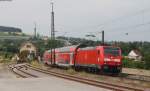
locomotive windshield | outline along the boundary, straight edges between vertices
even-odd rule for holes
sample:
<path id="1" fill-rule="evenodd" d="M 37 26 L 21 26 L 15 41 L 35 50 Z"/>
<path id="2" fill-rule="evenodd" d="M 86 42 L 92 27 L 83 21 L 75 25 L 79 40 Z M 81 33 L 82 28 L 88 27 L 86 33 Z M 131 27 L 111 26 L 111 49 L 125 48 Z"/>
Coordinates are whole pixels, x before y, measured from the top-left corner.
<path id="1" fill-rule="evenodd" d="M 105 55 L 108 56 L 106 55 L 116 56 L 120 56 L 119 48 L 108 47 L 104 47 L 104 55 Z"/>

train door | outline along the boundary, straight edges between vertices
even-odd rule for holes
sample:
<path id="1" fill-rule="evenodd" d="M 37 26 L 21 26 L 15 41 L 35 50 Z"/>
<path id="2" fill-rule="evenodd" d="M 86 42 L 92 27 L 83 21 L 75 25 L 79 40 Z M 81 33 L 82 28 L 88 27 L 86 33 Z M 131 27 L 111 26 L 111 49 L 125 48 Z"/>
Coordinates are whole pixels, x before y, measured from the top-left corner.
<path id="1" fill-rule="evenodd" d="M 70 53 L 70 66 L 74 65 L 73 64 L 73 60 L 74 54 L 72 53 Z"/>
<path id="2" fill-rule="evenodd" d="M 100 62 L 100 50 L 97 50 L 97 61 L 99 65 Z"/>

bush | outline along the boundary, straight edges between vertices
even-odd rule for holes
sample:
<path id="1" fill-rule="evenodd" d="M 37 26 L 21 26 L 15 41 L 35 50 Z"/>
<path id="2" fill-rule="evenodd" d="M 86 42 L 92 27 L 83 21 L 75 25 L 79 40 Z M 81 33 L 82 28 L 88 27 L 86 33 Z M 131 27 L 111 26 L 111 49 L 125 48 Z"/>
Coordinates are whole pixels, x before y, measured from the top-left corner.
<path id="1" fill-rule="evenodd" d="M 131 68 L 135 68 L 144 69 L 145 67 L 145 65 L 143 61 L 136 61 L 126 58 L 124 58 L 123 61 L 123 67 Z"/>
<path id="2" fill-rule="evenodd" d="M 145 62 L 145 69 L 150 69 L 150 55 L 145 55 L 144 59 L 143 59 Z"/>

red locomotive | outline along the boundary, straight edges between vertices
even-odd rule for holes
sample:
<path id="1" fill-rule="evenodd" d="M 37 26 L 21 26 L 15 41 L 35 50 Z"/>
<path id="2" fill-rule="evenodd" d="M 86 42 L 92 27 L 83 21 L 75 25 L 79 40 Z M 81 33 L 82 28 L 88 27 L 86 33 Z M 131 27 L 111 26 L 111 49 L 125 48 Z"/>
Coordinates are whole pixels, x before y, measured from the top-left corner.
<path id="1" fill-rule="evenodd" d="M 55 49 L 55 60 L 55 64 L 59 66 L 63 66 L 70 67 L 72 66 L 76 68 L 76 69 L 85 68 L 90 69 L 94 69 L 105 72 L 112 73 L 120 73 L 122 69 L 121 50 L 119 47 L 108 46 L 104 46 L 88 47 L 82 48 L 82 46 L 67 46 L 69 47 L 64 47 Z M 51 55 L 51 50 L 49 50 L 44 53 L 44 58 L 43 56 L 44 63 L 49 64 L 53 64 L 54 62 L 54 56 L 52 59 L 52 55 L 53 55 L 54 55 L 54 53 L 53 51 Z"/>

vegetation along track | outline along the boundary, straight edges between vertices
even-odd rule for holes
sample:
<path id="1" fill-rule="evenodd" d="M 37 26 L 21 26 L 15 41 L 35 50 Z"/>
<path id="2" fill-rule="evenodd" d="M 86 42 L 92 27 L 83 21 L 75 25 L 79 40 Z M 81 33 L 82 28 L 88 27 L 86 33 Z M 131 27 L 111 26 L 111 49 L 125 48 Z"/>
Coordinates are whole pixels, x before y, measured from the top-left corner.
<path id="1" fill-rule="evenodd" d="M 16 66 L 11 64 L 12 65 L 8 65 L 8 66 L 12 72 L 19 76 L 20 77 L 24 78 L 28 78 L 32 77 L 36 78 L 39 77 L 35 75 L 27 72 L 23 70 L 27 69 L 25 68 L 26 69 L 21 69 L 24 67 L 20 66 Z"/>
<path id="2" fill-rule="evenodd" d="M 95 80 L 84 78 L 79 77 L 66 74 L 61 73 L 48 70 L 45 70 L 40 68 L 34 67 L 30 65 L 24 65 L 24 67 L 28 67 L 30 69 L 34 70 L 47 74 L 62 78 L 78 82 L 90 85 L 104 88 L 116 91 L 144 91 L 144 89 L 140 88 L 129 87 L 127 86 L 122 85 L 118 85 L 108 82 L 103 82 Z"/>
<path id="3" fill-rule="evenodd" d="M 135 80 L 146 82 L 150 82 L 150 76 L 138 75 L 133 74 L 129 74 L 125 73 L 124 75 L 124 73 L 119 76 L 118 77 L 126 79 Z"/>

